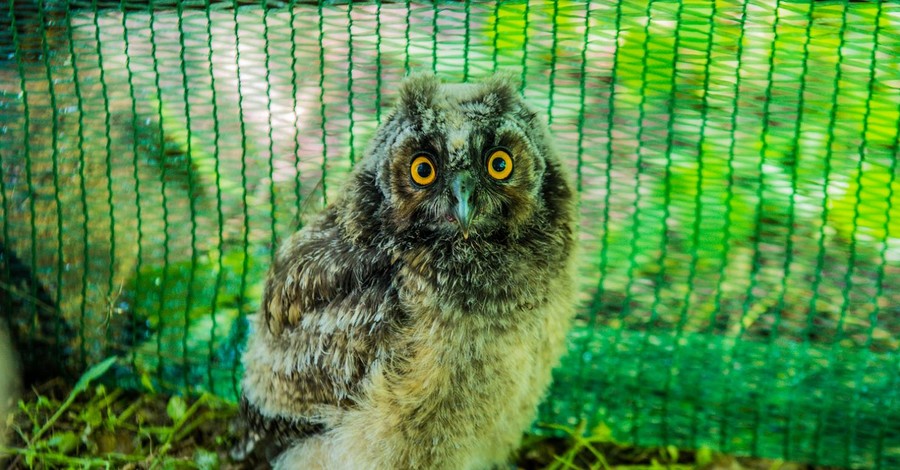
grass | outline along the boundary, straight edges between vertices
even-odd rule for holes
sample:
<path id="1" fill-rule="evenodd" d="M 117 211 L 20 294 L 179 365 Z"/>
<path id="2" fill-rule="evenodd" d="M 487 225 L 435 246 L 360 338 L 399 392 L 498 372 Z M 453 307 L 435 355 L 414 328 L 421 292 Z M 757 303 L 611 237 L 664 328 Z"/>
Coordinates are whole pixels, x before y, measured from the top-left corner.
<path id="1" fill-rule="evenodd" d="M 221 431 L 221 426 L 235 419 L 236 407 L 210 395 L 187 401 L 182 397 L 136 392 L 94 383 L 112 364 L 106 361 L 91 369 L 72 387 L 62 380 L 56 379 L 32 389 L 6 419 L 12 433 L 10 447 L 0 447 L 0 463 L 5 459 L 10 468 L 227 468 L 224 462 L 232 433 Z"/>
<path id="2" fill-rule="evenodd" d="M 254 468 L 229 458 L 229 450 L 237 441 L 240 427 L 236 405 L 207 394 L 191 400 L 182 397 L 110 387 L 98 381 L 113 363 L 108 361 L 99 364 L 85 373 L 74 386 L 61 379 L 55 379 L 31 389 L 3 421 L 9 426 L 9 446 L 0 446 L 0 466 L 12 468 L 231 469 Z M 689 451 L 673 447 L 655 448 L 637 448 L 616 442 L 608 428 L 600 426 L 584 437 L 584 430 L 550 426 L 565 433 L 563 438 L 526 436 L 513 468 L 559 470 L 575 469 L 620 470 L 664 469 L 673 470 L 801 470 L 815 467 L 768 460 L 721 455 L 708 449 Z"/>

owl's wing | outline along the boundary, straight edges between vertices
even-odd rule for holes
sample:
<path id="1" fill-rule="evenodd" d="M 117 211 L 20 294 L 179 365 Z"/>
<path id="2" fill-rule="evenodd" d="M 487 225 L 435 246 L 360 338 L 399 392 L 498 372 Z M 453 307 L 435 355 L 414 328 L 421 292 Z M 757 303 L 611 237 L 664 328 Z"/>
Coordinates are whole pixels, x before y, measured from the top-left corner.
<path id="1" fill-rule="evenodd" d="M 375 245 L 367 245 L 351 238 L 338 221 L 337 209 L 331 207 L 315 222 L 294 235 L 278 252 L 268 276 L 262 304 L 255 323 L 256 331 L 251 337 L 244 355 L 243 408 L 248 423 L 256 433 L 284 444 L 324 429 L 316 414 L 324 407 L 346 407 L 373 364 L 389 354 L 389 336 L 395 331 L 402 316 L 393 282 L 392 264 L 388 256 Z"/>
<path id="2" fill-rule="evenodd" d="M 367 245 L 350 239 L 343 228 L 337 221 L 336 208 L 331 208 L 316 223 L 297 233 L 278 251 L 267 280 L 260 315 L 269 332 L 275 335 L 283 334 L 285 330 L 313 327 L 310 323 L 312 318 L 328 322 L 351 315 L 353 324 L 367 320 L 371 313 L 379 308 L 384 288 L 389 288 L 391 264 L 388 256 L 374 245 Z"/>

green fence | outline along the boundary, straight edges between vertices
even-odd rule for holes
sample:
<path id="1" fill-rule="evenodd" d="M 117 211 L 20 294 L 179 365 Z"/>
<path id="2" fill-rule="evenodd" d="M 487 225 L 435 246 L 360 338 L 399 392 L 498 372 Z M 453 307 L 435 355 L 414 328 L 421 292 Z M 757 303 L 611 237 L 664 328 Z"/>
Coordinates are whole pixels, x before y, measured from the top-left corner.
<path id="1" fill-rule="evenodd" d="M 344 3 L 264 2 L 140 2 L 8 0 L 0 14 L 0 303 L 25 362 L 36 364 L 29 375 L 74 373 L 109 354 L 122 357 L 115 377 L 123 385 L 236 397 L 240 349 L 275 244 L 315 214 L 336 193 L 410 70 L 431 69 L 448 81 L 463 81 L 506 68 L 521 73 L 524 97 L 546 113 L 560 151 L 576 176 L 581 198 L 581 306 L 567 356 L 539 420 L 543 423 L 609 427 L 619 439 L 643 445 L 667 444 L 862 468 L 900 468 L 900 185 L 897 162 L 900 119 L 900 4 L 871 2 L 717 1 Z"/>

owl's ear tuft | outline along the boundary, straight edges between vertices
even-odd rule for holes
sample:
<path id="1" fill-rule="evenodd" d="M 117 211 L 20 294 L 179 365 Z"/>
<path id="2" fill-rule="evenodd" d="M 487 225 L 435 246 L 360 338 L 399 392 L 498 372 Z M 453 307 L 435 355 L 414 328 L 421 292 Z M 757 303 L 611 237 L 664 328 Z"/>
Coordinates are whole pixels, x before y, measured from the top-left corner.
<path id="1" fill-rule="evenodd" d="M 483 92 L 488 101 L 492 101 L 492 105 L 498 109 L 512 109 L 517 102 L 522 101 L 519 91 L 521 80 L 509 70 L 497 71 L 494 75 L 486 78 L 482 83 Z"/>
<path id="2" fill-rule="evenodd" d="M 432 108 L 440 85 L 440 81 L 433 73 L 427 72 L 422 72 L 409 75 L 401 84 L 399 106 L 407 115 L 420 115 Z"/>

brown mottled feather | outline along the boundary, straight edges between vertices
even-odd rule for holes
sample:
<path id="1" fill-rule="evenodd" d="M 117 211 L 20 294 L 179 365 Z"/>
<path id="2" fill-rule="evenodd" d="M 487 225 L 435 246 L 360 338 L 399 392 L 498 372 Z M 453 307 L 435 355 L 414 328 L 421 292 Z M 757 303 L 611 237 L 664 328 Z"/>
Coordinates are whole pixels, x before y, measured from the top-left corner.
<path id="1" fill-rule="evenodd" d="M 322 217 L 290 239 L 277 254 L 268 276 L 261 308 L 255 324 L 256 333 L 248 346 L 248 352 L 259 348 L 268 360 L 245 362 L 248 369 L 242 407 L 252 430 L 262 439 L 267 439 L 278 448 L 324 428 L 319 421 L 301 418 L 320 406 L 344 406 L 355 391 L 372 362 L 385 355 L 383 339 L 395 329 L 402 315 L 392 304 L 396 303 L 396 293 L 391 286 L 391 266 L 384 256 L 368 247 L 350 243 L 343 229 L 337 222 L 331 207 Z M 249 379 L 264 387 L 269 396 L 264 400 L 248 400 L 246 391 Z M 293 357 L 303 367 L 293 367 L 282 362 L 279 369 L 273 361 Z"/>

